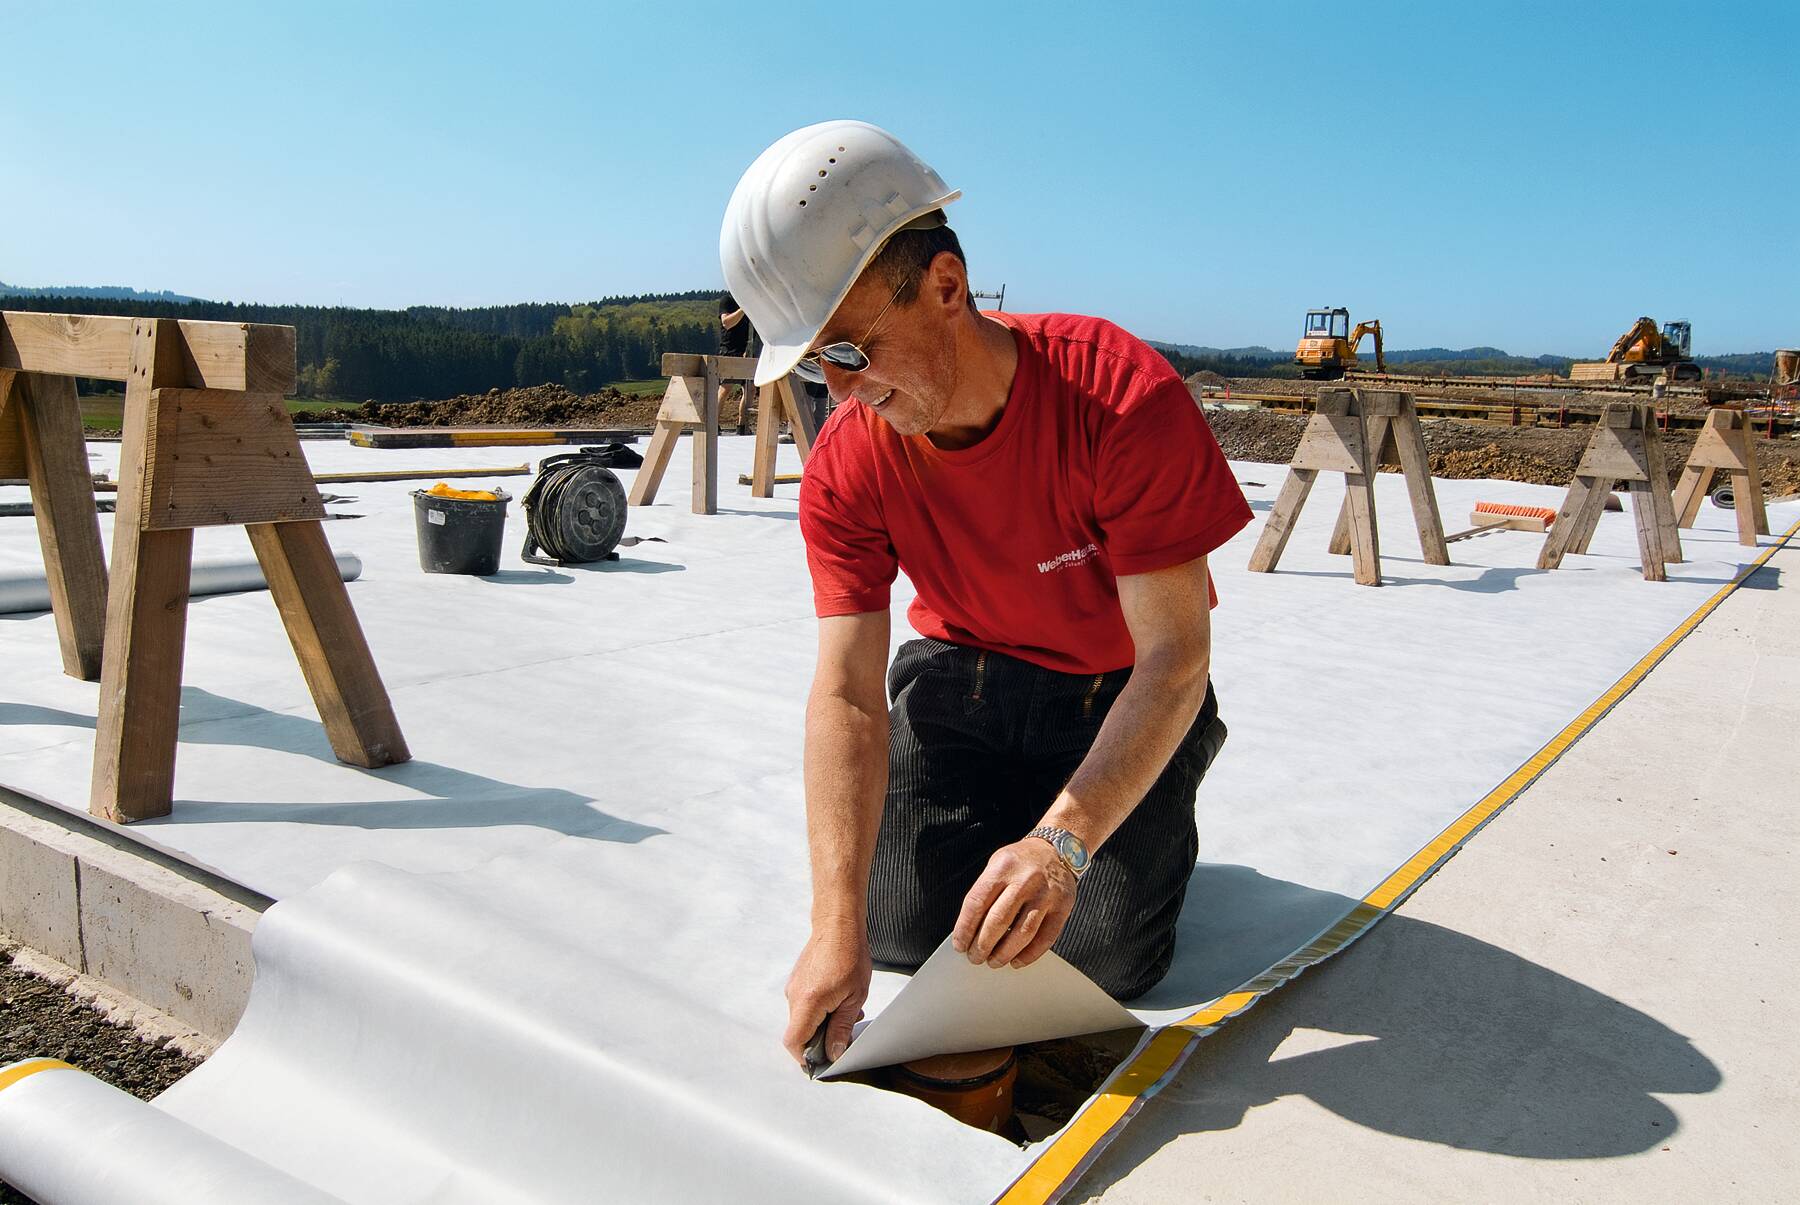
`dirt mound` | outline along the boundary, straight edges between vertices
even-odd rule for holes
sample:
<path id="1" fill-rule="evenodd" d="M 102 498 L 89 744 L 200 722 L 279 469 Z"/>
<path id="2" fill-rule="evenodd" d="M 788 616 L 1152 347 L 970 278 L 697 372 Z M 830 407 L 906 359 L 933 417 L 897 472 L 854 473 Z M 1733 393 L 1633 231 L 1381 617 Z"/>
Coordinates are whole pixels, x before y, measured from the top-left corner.
<path id="1" fill-rule="evenodd" d="M 661 401 L 660 395 L 630 395 L 610 387 L 591 394 L 578 394 L 560 385 L 548 384 L 507 390 L 493 389 L 482 395 L 464 395 L 441 401 L 398 403 L 368 402 L 348 413 L 349 422 L 396 427 L 431 426 L 491 426 L 650 429 Z"/>
<path id="2" fill-rule="evenodd" d="M 1305 416 L 1282 414 L 1258 409 L 1246 410 L 1206 409 L 1203 414 L 1228 459 L 1286 464 L 1291 460 L 1306 422 Z"/>
<path id="3" fill-rule="evenodd" d="M 1515 449 L 1505 449 L 1495 441 L 1476 448 L 1465 448 L 1430 454 L 1431 474 L 1436 477 L 1464 479 L 1492 479 L 1556 485 L 1565 484 L 1572 474 L 1573 464 L 1565 468 L 1545 458 Z"/>
<path id="4" fill-rule="evenodd" d="M 1226 377 L 1209 370 L 1200 370 L 1187 377 L 1185 383 L 1191 394 L 1198 398 L 1203 388 L 1213 388 L 1224 389 L 1229 388 L 1231 383 Z"/>

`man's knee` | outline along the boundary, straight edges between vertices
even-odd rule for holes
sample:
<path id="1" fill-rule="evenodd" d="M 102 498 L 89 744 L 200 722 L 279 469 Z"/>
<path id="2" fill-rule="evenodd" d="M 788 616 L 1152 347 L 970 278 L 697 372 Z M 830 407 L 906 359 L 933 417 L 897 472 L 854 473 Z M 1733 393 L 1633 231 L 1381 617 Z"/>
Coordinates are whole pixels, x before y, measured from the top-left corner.
<path id="1" fill-rule="evenodd" d="M 933 913 L 939 910 L 890 906 L 871 892 L 868 908 L 867 928 L 871 957 L 876 964 L 899 969 L 913 970 L 925 962 L 949 933 L 954 924 L 954 914 L 947 921 Z"/>
<path id="2" fill-rule="evenodd" d="M 1172 964 L 1175 945 L 1175 926 L 1171 924 L 1157 931 L 1122 940 L 1120 934 L 1103 932 L 1066 934 L 1054 948 L 1057 953 L 1116 1000 L 1131 1000 L 1146 993 L 1166 976 Z"/>

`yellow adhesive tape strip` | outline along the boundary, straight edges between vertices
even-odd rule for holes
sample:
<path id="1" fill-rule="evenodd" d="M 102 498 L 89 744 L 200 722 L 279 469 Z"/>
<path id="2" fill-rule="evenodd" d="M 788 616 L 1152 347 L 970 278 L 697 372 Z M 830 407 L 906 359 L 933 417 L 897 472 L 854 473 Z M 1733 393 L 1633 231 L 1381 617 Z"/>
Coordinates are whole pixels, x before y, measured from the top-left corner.
<path id="1" fill-rule="evenodd" d="M 42 1058 L 19 1063 L 0 1071 L 0 1091 L 38 1072 L 63 1069 L 76 1070 L 69 1064 L 58 1059 Z"/>
<path id="2" fill-rule="evenodd" d="M 1155 1034 L 1131 1062 L 1114 1077 L 998 1201 L 998 1205 L 1043 1205 L 1059 1198 L 1149 1096 L 1177 1071 L 1194 1044 L 1225 1020 L 1251 1007 L 1260 997 L 1349 945 L 1440 867 L 1456 849 L 1514 799 L 1651 672 L 1664 657 L 1751 576 L 1800 533 L 1797 521 L 1750 564 L 1706 601 L 1532 757 L 1400 867 L 1345 916 L 1308 945 L 1245 985 Z"/>

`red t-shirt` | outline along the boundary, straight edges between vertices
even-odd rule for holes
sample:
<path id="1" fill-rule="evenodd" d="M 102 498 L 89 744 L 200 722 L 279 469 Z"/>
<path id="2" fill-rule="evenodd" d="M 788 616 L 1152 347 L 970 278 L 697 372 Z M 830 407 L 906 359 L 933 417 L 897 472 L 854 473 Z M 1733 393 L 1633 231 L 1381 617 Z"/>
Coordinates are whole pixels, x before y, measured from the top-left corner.
<path id="1" fill-rule="evenodd" d="M 918 592 L 908 618 L 921 635 L 1007 654 L 1059 671 L 1098 674 L 1133 665 L 1136 656 L 1119 600 L 1116 578 L 1180 565 L 1215 550 L 1250 521 L 1252 513 L 1196 403 L 1169 362 L 1142 341 L 1109 322 L 1089 316 L 990 314 L 1013 330 L 1020 357 L 1006 405 L 994 430 L 969 449 L 942 450 L 923 437 L 901 437 L 869 408 L 854 400 L 839 407 L 817 437 L 800 489 L 800 518 L 820 617 L 886 610 L 897 569 L 904 568 Z"/>

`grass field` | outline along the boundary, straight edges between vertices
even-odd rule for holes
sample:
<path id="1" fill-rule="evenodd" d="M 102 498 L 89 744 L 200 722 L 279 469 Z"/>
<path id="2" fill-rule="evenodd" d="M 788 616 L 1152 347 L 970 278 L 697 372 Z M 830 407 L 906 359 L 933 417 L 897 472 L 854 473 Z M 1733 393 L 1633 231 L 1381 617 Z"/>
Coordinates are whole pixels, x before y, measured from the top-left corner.
<path id="1" fill-rule="evenodd" d="M 649 380 L 619 381 L 609 383 L 606 387 L 634 396 L 647 395 L 661 395 L 667 388 L 667 378 L 659 378 Z"/>

